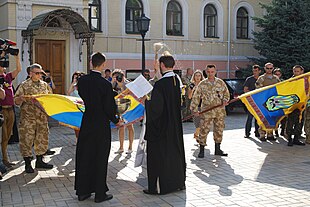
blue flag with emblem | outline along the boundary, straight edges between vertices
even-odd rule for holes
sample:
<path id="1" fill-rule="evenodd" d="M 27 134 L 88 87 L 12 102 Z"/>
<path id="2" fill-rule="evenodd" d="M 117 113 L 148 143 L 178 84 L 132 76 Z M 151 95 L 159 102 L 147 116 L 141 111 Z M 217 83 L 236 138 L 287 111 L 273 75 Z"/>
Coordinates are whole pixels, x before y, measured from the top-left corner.
<path id="1" fill-rule="evenodd" d="M 263 130 L 271 130 L 277 128 L 280 122 L 284 117 L 292 112 L 296 109 L 303 111 L 305 108 L 309 99 L 310 72 L 304 74 L 273 85 L 264 87 L 244 94 L 238 97 L 245 105 L 249 111 L 255 118 Z"/>

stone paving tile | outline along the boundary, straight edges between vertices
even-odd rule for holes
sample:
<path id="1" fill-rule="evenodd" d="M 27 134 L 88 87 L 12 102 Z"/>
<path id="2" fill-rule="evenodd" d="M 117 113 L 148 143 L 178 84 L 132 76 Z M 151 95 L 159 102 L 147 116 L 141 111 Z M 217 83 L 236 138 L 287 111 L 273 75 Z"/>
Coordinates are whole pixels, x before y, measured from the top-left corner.
<path id="1" fill-rule="evenodd" d="M 112 146 L 109 160 L 108 183 L 111 192 L 114 196 L 112 200 L 98 204 L 94 203 L 94 195 L 88 200 L 81 202 L 77 200 L 74 189 L 75 157 L 75 136 L 73 130 L 59 126 L 50 128 L 50 147 L 57 152 L 52 156 L 46 156 L 46 160 L 54 164 L 54 169 L 37 171 L 33 174 L 24 174 L 24 163 L 19 153 L 18 145 L 9 145 L 10 160 L 16 163 L 13 170 L 6 174 L 0 184 L 0 206 L 140 206 L 176 206 L 180 207 L 209 206 L 310 206 L 310 178 L 309 174 L 310 168 L 309 158 L 310 154 L 310 145 L 287 147 L 287 140 L 281 137 L 275 142 L 262 142 L 255 138 L 243 139 L 244 131 L 245 115 L 239 112 L 227 117 L 222 149 L 230 154 L 227 158 L 214 156 L 214 143 L 210 132 L 205 151 L 206 155 L 204 159 L 197 159 L 198 149 L 193 138 L 194 127 L 192 123 L 183 123 L 187 170 L 186 190 L 162 196 L 145 195 L 142 191 L 147 185 L 146 168 L 134 168 L 135 151 L 130 155 L 113 153 L 118 150 L 119 144 L 116 130 L 112 130 Z M 135 125 L 136 138 L 134 142 L 134 150 L 137 146 L 140 129 L 139 124 Z M 127 140 L 124 147 L 128 146 Z M 32 161 L 33 167 L 36 161 Z"/>

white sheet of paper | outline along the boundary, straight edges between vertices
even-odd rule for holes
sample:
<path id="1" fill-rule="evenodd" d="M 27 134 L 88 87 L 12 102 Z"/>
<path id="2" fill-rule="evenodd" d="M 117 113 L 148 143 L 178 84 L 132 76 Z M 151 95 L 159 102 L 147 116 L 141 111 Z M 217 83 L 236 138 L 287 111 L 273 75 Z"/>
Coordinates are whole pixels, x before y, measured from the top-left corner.
<path id="1" fill-rule="evenodd" d="M 152 91 L 153 87 L 144 77 L 141 73 L 134 81 L 133 81 L 127 84 L 126 85 L 126 86 L 133 94 L 139 98 L 140 98 L 147 94 L 151 91 Z"/>

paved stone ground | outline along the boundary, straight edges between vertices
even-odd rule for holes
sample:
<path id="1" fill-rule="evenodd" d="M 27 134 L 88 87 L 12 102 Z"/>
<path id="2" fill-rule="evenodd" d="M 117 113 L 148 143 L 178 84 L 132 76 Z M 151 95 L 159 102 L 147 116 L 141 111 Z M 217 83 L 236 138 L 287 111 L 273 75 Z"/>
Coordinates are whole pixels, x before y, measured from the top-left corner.
<path id="1" fill-rule="evenodd" d="M 11 161 L 16 162 L 16 167 L 6 175 L 0 183 L 0 206 L 144 206 L 242 206 L 310 206 L 310 146 L 301 146 L 287 147 L 285 138 L 281 138 L 277 141 L 261 143 L 257 138 L 243 139 L 244 132 L 245 114 L 241 113 L 234 113 L 226 118 L 226 127 L 222 149 L 229 153 L 229 157 L 223 158 L 214 155 L 214 144 L 213 139 L 208 139 L 208 146 L 205 151 L 206 155 L 205 159 L 197 159 L 198 149 L 193 139 L 194 128 L 192 123 L 184 123 L 184 135 L 187 165 L 187 173 L 186 190 L 162 196 L 145 195 L 142 191 L 147 186 L 146 169 L 140 167 L 134 168 L 135 152 L 131 156 L 125 154 L 119 155 L 115 154 L 119 146 L 115 130 L 113 134 L 113 140 L 109 163 L 108 184 L 111 192 L 114 196 L 113 200 L 98 204 L 94 204 L 93 197 L 83 202 L 78 202 L 73 186 L 74 182 L 75 158 L 75 138 L 73 130 L 63 127 L 51 127 L 50 132 L 50 147 L 57 151 L 55 155 L 45 157 L 56 167 L 46 171 L 37 171 L 33 174 L 24 174 L 24 164 L 19 154 L 18 145 L 10 145 L 9 149 Z M 134 144 L 134 150 L 137 146 L 140 127 L 136 125 L 136 138 Z M 125 147 L 129 145 L 125 142 Z"/>

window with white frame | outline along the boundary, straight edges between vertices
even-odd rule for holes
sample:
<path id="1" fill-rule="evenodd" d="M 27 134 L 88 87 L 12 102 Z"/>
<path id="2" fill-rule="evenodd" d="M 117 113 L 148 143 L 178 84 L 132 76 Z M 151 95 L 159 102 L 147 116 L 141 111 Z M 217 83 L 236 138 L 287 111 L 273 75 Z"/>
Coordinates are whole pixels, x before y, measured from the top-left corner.
<path id="1" fill-rule="evenodd" d="M 174 0 L 172 0 L 168 3 L 167 7 L 166 16 L 166 34 L 168 35 L 177 36 L 182 35 L 182 8 L 178 2 Z"/>
<path id="2" fill-rule="evenodd" d="M 90 0 L 89 3 L 89 26 L 91 31 L 100 32 L 101 32 L 101 5 L 100 0 Z"/>
<path id="3" fill-rule="evenodd" d="M 249 17 L 248 12 L 244 7 L 240 7 L 237 12 L 237 16 L 236 33 L 237 33 L 236 35 L 237 39 L 248 39 L 249 37 Z"/>
<path id="4" fill-rule="evenodd" d="M 218 24 L 218 20 L 217 11 L 213 4 L 209 4 L 205 6 L 204 11 L 204 37 L 208 38 L 213 37 L 218 37 L 217 30 Z"/>
<path id="5" fill-rule="evenodd" d="M 141 1 L 139 0 L 127 0 L 126 5 L 126 12 L 125 16 L 126 28 L 125 30 L 127 34 L 139 34 L 139 33 L 136 20 L 142 15 L 143 11 L 143 5 Z"/>

